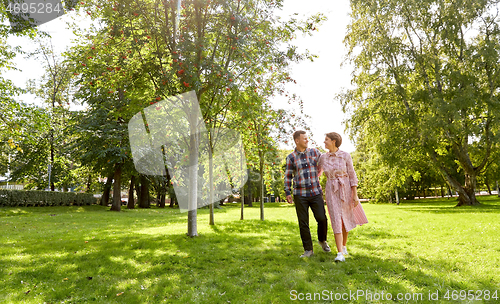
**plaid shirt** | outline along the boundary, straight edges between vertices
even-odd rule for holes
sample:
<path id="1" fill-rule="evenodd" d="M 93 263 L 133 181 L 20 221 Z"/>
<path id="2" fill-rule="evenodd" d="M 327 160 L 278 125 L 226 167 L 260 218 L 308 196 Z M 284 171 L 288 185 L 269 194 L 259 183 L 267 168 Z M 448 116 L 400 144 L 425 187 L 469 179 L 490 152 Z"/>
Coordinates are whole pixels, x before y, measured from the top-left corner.
<path id="1" fill-rule="evenodd" d="M 288 155 L 286 159 L 286 163 L 285 178 L 284 182 L 285 186 L 285 192 L 287 196 L 291 194 L 291 182 L 293 177 L 294 190 L 292 194 L 296 195 L 309 197 L 323 193 L 319 183 L 318 174 L 318 165 L 321 154 L 317 149 L 307 149 L 303 152 L 298 152 L 295 148 L 295 151 Z"/>

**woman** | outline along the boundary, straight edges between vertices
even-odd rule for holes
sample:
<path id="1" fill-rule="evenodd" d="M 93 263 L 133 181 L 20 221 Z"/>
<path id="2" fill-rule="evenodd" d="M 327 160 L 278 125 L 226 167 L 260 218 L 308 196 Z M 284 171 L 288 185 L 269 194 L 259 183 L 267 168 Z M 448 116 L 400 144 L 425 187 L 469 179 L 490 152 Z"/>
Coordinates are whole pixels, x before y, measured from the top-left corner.
<path id="1" fill-rule="evenodd" d="M 319 162 L 319 168 L 324 171 L 327 178 L 325 193 L 326 195 L 326 201 L 338 252 L 335 262 L 343 262 L 347 254 L 346 245 L 348 232 L 358 225 L 368 223 L 366 216 L 362 208 L 357 195 L 357 185 L 358 181 L 353 166 L 351 157 L 349 153 L 339 150 L 342 140 L 341 136 L 338 133 L 332 132 L 327 134 L 324 143 L 329 152 L 321 155 Z"/>

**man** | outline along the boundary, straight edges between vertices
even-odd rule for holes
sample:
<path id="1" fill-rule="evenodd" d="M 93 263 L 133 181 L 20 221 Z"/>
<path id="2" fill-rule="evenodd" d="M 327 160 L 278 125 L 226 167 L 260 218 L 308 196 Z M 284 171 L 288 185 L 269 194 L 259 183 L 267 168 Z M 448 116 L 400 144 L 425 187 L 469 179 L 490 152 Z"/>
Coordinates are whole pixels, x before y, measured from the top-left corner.
<path id="1" fill-rule="evenodd" d="M 327 219 L 325 211 L 322 190 L 320 186 L 318 178 L 322 172 L 318 172 L 318 164 L 321 153 L 316 149 L 308 149 L 308 139 L 305 131 L 296 131 L 293 136 L 296 146 L 295 151 L 288 155 L 286 159 L 285 183 L 285 190 L 287 202 L 291 204 L 294 202 L 299 223 L 300 234 L 305 252 L 300 257 L 309 257 L 313 255 L 313 248 L 309 225 L 309 206 L 318 224 L 318 240 L 324 252 L 330 252 L 331 250 L 326 241 L 327 237 Z M 291 184 L 292 178 L 294 183 L 293 198 L 292 202 L 291 189 Z"/>

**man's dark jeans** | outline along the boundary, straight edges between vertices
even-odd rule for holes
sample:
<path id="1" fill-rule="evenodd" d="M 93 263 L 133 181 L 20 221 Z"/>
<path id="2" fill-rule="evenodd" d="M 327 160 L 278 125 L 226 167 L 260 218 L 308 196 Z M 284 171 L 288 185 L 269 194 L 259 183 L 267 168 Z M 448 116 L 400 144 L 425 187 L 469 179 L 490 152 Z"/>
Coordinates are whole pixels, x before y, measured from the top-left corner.
<path id="1" fill-rule="evenodd" d="M 323 198 L 321 194 L 314 196 L 310 197 L 298 196 L 294 196 L 294 202 L 299 223 L 300 233 L 304 249 L 305 250 L 313 250 L 311 235 L 309 225 L 309 207 L 310 207 L 316 220 L 318 224 L 318 228 L 317 232 L 319 241 L 322 242 L 327 240 L 327 219 L 325 211 L 324 202 Z"/>

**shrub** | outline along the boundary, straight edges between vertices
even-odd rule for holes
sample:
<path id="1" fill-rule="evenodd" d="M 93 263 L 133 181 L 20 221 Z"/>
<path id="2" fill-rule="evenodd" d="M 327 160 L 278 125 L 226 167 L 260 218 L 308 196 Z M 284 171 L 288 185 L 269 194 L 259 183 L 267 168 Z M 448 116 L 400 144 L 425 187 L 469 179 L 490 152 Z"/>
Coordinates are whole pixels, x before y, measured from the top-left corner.
<path id="1" fill-rule="evenodd" d="M 55 192 L 32 190 L 2 190 L 0 192 L 0 206 L 10 207 L 14 207 L 18 206 L 22 207 L 37 206 L 68 206 L 75 205 L 79 206 L 97 203 L 97 201 L 92 194 L 86 193 L 64 192 Z"/>

